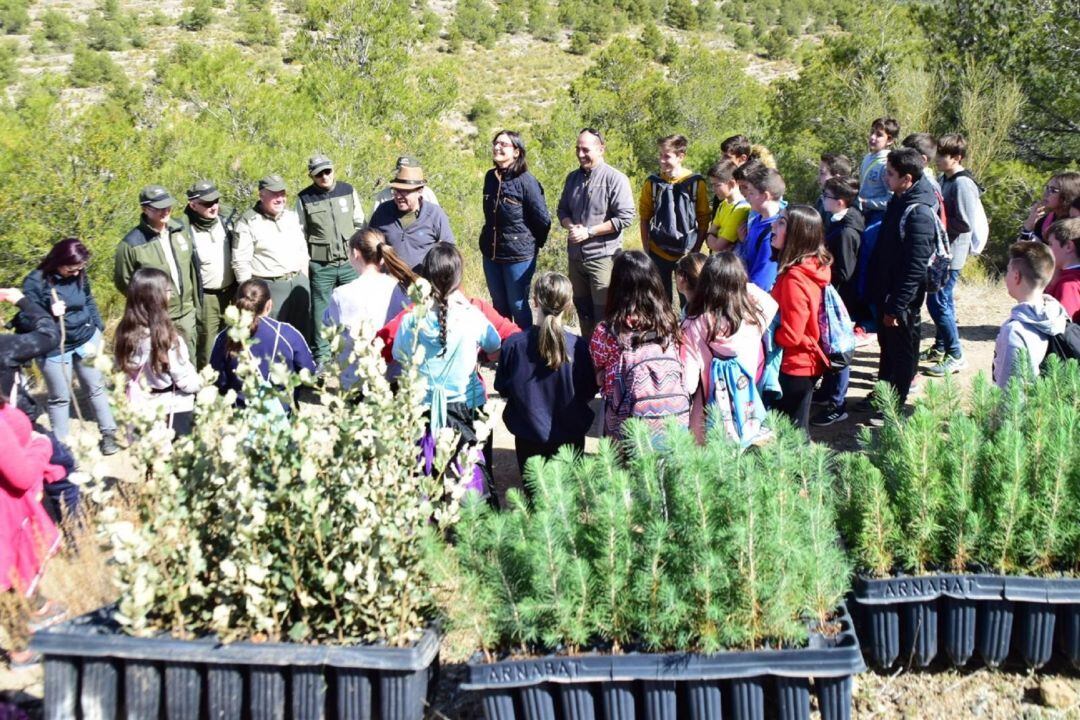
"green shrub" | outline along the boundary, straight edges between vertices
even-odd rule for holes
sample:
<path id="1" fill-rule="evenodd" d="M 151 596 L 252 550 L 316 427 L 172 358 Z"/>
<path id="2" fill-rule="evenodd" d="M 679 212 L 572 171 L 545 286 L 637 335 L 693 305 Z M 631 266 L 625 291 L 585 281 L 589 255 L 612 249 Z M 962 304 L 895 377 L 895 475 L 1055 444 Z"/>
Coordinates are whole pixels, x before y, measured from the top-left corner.
<path id="1" fill-rule="evenodd" d="M 691 0 L 669 0 L 667 12 L 666 21 L 668 25 L 683 30 L 690 30 L 698 28 L 698 14 Z"/>
<path id="2" fill-rule="evenodd" d="M 0 29 L 7 34 L 19 34 L 25 31 L 30 22 L 30 18 L 28 8 L 30 0 L 0 0 Z"/>
<path id="3" fill-rule="evenodd" d="M 5 40 L 0 43 L 0 87 L 5 87 L 15 81 L 18 76 L 18 43 L 12 40 Z"/>
<path id="4" fill-rule="evenodd" d="M 776 60 L 782 59 L 788 57 L 792 49 L 791 39 L 787 33 L 783 28 L 778 27 L 771 30 L 765 38 L 763 44 L 762 48 L 769 59 Z"/>
<path id="5" fill-rule="evenodd" d="M 395 647 L 413 643 L 436 614 L 426 552 L 436 536 L 454 522 L 463 487 L 454 473 L 425 476 L 415 448 L 425 426 L 424 383 L 409 362 L 394 393 L 385 377 L 385 365 L 373 343 L 374 328 L 362 329 L 353 358 L 364 396 L 352 400 L 327 390 L 322 397 L 327 407 L 285 415 L 281 404 L 292 405 L 293 390 L 313 380 L 306 371 L 298 375 L 277 364 L 270 371 L 280 390 L 264 382 L 253 355 L 239 353 L 246 407 L 234 408 L 235 393 L 220 395 L 212 383 L 198 395 L 195 433 L 173 442 L 160 411 L 119 401 L 123 416 L 136 427 L 131 453 L 142 471 L 97 495 L 100 538 L 114 550 L 112 567 L 120 593 L 118 619 L 130 635 L 145 636 L 166 632 L 183 638 L 215 634 L 223 641 L 241 639 L 348 644 L 379 641 Z M 434 465 L 448 467 L 458 439 L 450 432 L 439 439 Z M 245 341 L 250 320 L 230 308 L 230 336 Z M 116 512 L 116 495 L 125 496 L 134 518 Z M 424 312 L 431 306 L 416 292 L 417 307 Z M 128 377 L 116 377 L 119 396 Z M 332 342 L 340 351 L 340 334 Z"/>
<path id="6" fill-rule="evenodd" d="M 92 50 L 83 46 L 77 46 L 74 52 L 73 62 L 69 74 L 69 80 L 72 86 L 79 88 L 84 88 L 109 83 L 123 77 L 123 71 L 112 59 L 107 52 Z"/>
<path id="7" fill-rule="evenodd" d="M 258 45 L 270 47 L 276 46 L 280 39 L 280 27 L 271 9 L 267 6 L 260 8 L 245 7 L 240 11 L 239 24 L 242 34 L 244 43 L 251 45 Z"/>
<path id="8" fill-rule="evenodd" d="M 62 50 L 70 47 L 73 39 L 76 26 L 75 22 L 61 12 L 51 9 L 45 11 L 41 17 L 42 26 L 46 39 L 53 43 L 57 48 Z"/>
<path id="9" fill-rule="evenodd" d="M 493 21 L 494 8 L 488 0 L 463 0 L 458 3 L 452 25 L 460 34 L 463 38 L 471 40 L 487 48 L 492 47 L 499 34 L 499 29 Z"/>
<path id="10" fill-rule="evenodd" d="M 649 649 L 714 652 L 723 648 L 758 648 L 768 642 L 785 647 L 806 641 L 808 618 L 827 623 L 848 588 L 850 569 L 837 542 L 828 451 L 820 445 L 807 446 L 803 437 L 785 423 L 776 441 L 758 451 L 744 453 L 719 430 L 701 448 L 686 429 L 673 429 L 658 443 L 643 424 L 629 423 L 624 462 L 617 447 L 604 439 L 596 456 L 576 457 L 568 447 L 552 460 L 531 459 L 524 479 L 533 496 L 531 509 L 516 491 L 510 492 L 511 512 L 497 513 L 474 501 L 464 507 L 455 550 L 468 617 L 451 618 L 486 650 L 526 648 L 576 650 L 598 641 L 610 641 L 616 650 L 641 642 Z"/>
<path id="11" fill-rule="evenodd" d="M 158 8 L 155 8 L 150 14 L 149 19 L 149 23 L 151 26 L 160 28 L 168 26 L 170 24 L 170 20 L 168 16 Z"/>
<path id="12" fill-rule="evenodd" d="M 568 50 L 571 54 L 580 55 L 586 55 L 591 51 L 593 44 L 587 32 L 582 30 L 575 30 L 571 35 Z"/>
<path id="13" fill-rule="evenodd" d="M 113 51 L 119 51 L 127 48 L 127 40 L 125 28 L 118 20 L 107 17 L 99 11 L 94 11 L 89 16 L 86 27 L 86 44 L 90 49 L 100 51 L 104 50 Z"/>
<path id="14" fill-rule="evenodd" d="M 740 50 L 748 51 L 754 48 L 754 38 L 752 33 L 747 25 L 739 24 L 732 33 L 732 39 L 736 48 Z"/>
<path id="15" fill-rule="evenodd" d="M 194 0 L 190 8 L 182 14 L 178 23 L 180 28 L 191 31 L 198 31 L 210 25 L 214 18 L 212 0 Z"/>
<path id="16" fill-rule="evenodd" d="M 895 405 L 895 395 L 880 383 L 886 425 L 878 432 L 861 434 L 866 454 L 845 456 L 840 476 L 841 529 L 860 569 L 879 577 L 896 572 L 919 574 L 936 571 L 965 572 L 985 566 L 1001 573 L 1039 575 L 1080 570 L 1080 365 L 1051 358 L 1044 375 L 1033 381 L 1016 378 L 1004 394 L 980 373 L 971 389 L 970 409 L 964 409 L 953 383 L 931 383 L 910 417 L 903 417 Z"/>

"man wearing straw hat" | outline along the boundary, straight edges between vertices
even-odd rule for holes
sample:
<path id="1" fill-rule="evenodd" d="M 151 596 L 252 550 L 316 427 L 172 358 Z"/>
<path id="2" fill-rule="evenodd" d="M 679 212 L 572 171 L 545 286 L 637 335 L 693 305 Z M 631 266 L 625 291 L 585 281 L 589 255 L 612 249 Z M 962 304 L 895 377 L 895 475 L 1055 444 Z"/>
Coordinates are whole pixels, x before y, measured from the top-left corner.
<path id="1" fill-rule="evenodd" d="M 371 216 L 370 227 L 383 233 L 387 241 L 403 261 L 417 271 L 431 247 L 440 242 L 456 243 L 447 215 L 438 205 L 424 201 L 422 192 L 427 185 L 423 170 L 419 165 L 406 165 L 398 168 L 396 175 L 390 183 L 392 202 L 381 204 Z"/>

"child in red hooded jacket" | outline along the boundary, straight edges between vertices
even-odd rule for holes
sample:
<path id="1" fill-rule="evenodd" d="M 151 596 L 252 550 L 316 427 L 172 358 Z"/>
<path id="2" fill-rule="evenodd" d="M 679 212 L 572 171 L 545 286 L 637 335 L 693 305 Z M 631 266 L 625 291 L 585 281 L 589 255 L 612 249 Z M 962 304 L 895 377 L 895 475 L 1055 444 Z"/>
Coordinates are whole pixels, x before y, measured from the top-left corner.
<path id="1" fill-rule="evenodd" d="M 778 257 L 778 277 L 771 294 L 779 306 L 780 324 L 775 333 L 775 341 L 783 350 L 779 379 L 783 395 L 776 408 L 789 416 L 798 427 L 808 431 L 811 400 L 815 384 L 828 369 L 829 363 L 820 345 L 820 331 L 818 316 L 825 286 L 830 282 L 832 257 L 826 248 L 821 217 L 813 207 L 806 205 L 791 205 L 782 212 L 774 227 L 772 245 Z"/>

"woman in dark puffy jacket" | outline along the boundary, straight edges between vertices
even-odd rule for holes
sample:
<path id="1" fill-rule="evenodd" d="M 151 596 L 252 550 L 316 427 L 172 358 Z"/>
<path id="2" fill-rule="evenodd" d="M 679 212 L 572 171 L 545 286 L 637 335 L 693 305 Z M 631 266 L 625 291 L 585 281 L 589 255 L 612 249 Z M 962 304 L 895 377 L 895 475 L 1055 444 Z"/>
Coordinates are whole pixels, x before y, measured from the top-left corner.
<path id="1" fill-rule="evenodd" d="M 485 219 L 479 242 L 487 284 L 494 307 L 503 316 L 512 319 L 522 330 L 532 326 L 532 315 L 528 300 L 537 254 L 546 242 L 551 222 L 542 187 L 537 179 L 527 170 L 525 145 L 519 134 L 512 131 L 498 131 L 492 141 L 492 156 L 495 167 L 486 174 L 483 192 L 483 207 Z"/>
<path id="2" fill-rule="evenodd" d="M 78 238 L 66 238 L 55 244 L 36 269 L 24 279 L 23 292 L 33 303 L 49 312 L 64 331 L 61 344 L 37 360 L 48 389 L 48 412 L 51 428 L 57 439 L 64 440 L 68 432 L 73 375 L 77 377 L 88 397 L 102 436 L 100 446 L 103 454 L 112 454 L 119 450 L 115 439 L 116 427 L 102 373 L 94 367 L 93 357 L 101 351 L 104 325 L 92 293 L 86 269 L 91 253 Z"/>

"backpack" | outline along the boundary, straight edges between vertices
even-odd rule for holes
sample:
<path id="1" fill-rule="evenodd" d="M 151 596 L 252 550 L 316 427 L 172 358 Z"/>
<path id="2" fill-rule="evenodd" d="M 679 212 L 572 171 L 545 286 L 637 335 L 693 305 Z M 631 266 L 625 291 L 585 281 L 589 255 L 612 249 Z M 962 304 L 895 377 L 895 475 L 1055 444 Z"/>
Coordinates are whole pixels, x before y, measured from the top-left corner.
<path id="1" fill-rule="evenodd" d="M 1040 366 L 1040 371 L 1045 370 L 1047 363 L 1047 358 L 1051 355 L 1057 355 L 1062 361 L 1073 360 L 1080 360 L 1080 325 L 1067 319 L 1065 330 L 1060 334 L 1048 337 L 1048 344 L 1046 354 Z"/>
<path id="2" fill-rule="evenodd" d="M 765 425 L 766 412 L 761 396 L 756 386 L 754 376 L 737 357 L 713 357 L 711 362 L 709 377 L 710 383 L 708 397 L 708 427 L 723 423 L 728 437 L 739 442 L 741 447 L 759 443 L 772 435 Z"/>
<path id="3" fill-rule="evenodd" d="M 856 340 L 854 332 L 854 324 L 837 290 L 830 284 L 825 285 L 818 313 L 818 318 L 820 335 L 819 344 L 829 362 L 831 371 L 843 370 L 851 364 L 856 346 Z"/>
<path id="4" fill-rule="evenodd" d="M 683 380 L 682 363 L 674 343 L 665 348 L 654 331 L 643 334 L 634 333 L 619 338 L 620 352 L 619 367 L 615 379 L 612 405 L 605 417 L 605 435 L 622 438 L 622 424 L 629 418 L 641 418 L 655 432 L 662 431 L 668 417 L 674 417 L 685 427 L 689 426 L 690 401 Z"/>
<path id="5" fill-rule="evenodd" d="M 952 258 L 946 231 L 937 213 L 927 205 L 920 202 L 906 206 L 900 218 L 899 229 L 899 236 L 902 244 L 905 240 L 905 231 L 907 218 L 917 207 L 924 206 L 928 208 L 933 219 L 935 228 L 935 234 L 934 247 L 927 265 L 926 288 L 926 293 L 936 293 L 944 286 L 948 278 Z"/>
<path id="6" fill-rule="evenodd" d="M 653 214 L 649 224 L 649 238 L 661 249 L 673 255 L 682 256 L 690 252 L 697 245 L 699 234 L 697 218 L 696 200 L 698 185 L 702 179 L 700 175 L 694 174 L 676 183 L 669 183 L 655 174 L 649 176 L 653 191 Z"/>

